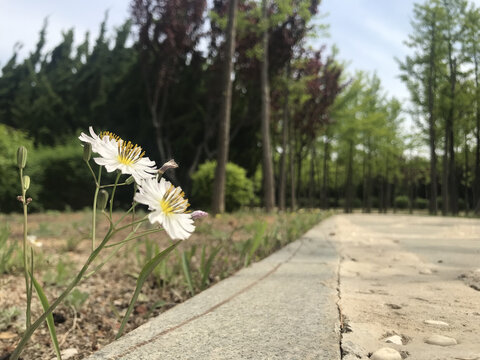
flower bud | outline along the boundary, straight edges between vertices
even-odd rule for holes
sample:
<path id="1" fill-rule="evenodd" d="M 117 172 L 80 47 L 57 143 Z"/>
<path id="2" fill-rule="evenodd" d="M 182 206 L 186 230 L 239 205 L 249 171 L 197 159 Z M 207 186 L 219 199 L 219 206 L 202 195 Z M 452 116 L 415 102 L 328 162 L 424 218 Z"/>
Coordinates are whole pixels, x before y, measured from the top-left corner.
<path id="1" fill-rule="evenodd" d="M 101 189 L 98 195 L 97 206 L 97 208 L 100 210 L 104 210 L 106 207 L 108 199 L 108 193 L 106 190 L 102 189 L 102 191 Z"/>
<path id="2" fill-rule="evenodd" d="M 30 185 L 30 177 L 28 175 L 24 175 L 26 176 L 23 176 L 23 183 L 24 191 L 27 191 L 29 189 Z"/>
<path id="3" fill-rule="evenodd" d="M 91 143 L 85 143 L 83 147 L 83 159 L 86 163 L 87 162 L 90 160 L 92 152 L 92 147 Z"/>
<path id="4" fill-rule="evenodd" d="M 191 216 L 193 220 L 201 218 L 208 216 L 208 213 L 201 210 L 197 210 L 193 212 L 192 211 Z"/>
<path id="5" fill-rule="evenodd" d="M 130 184 L 131 184 L 135 181 L 133 176 L 129 176 L 125 181 L 125 183 L 129 185 Z"/>
<path id="6" fill-rule="evenodd" d="M 22 169 L 25 167 L 27 159 L 27 148 L 26 150 L 25 146 L 20 146 L 17 151 L 17 164 L 20 169 Z"/>
<path id="7" fill-rule="evenodd" d="M 31 203 L 33 200 L 30 196 L 28 199 L 27 197 L 26 203 L 27 205 Z"/>
<path id="8" fill-rule="evenodd" d="M 163 173 L 169 169 L 176 168 L 178 168 L 178 164 L 172 159 L 170 160 L 162 165 L 162 166 L 158 171 L 158 172 L 160 176 L 164 174 Z"/>
<path id="9" fill-rule="evenodd" d="M 23 203 L 24 199 L 23 201 L 23 196 L 19 195 L 18 197 L 17 195 L 17 200 L 22 203 Z"/>

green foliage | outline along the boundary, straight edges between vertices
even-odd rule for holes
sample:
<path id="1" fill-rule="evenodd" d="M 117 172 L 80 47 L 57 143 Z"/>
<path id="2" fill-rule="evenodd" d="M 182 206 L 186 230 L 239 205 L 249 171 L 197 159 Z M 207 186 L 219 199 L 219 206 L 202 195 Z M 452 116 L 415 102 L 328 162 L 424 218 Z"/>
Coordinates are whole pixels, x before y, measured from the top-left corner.
<path id="1" fill-rule="evenodd" d="M 9 273 L 16 267 L 14 261 L 15 256 L 18 251 L 18 247 L 17 243 L 12 241 L 9 243 L 8 238 L 10 233 L 7 225 L 2 225 L 4 226 L 0 226 L 0 274 Z"/>
<path id="2" fill-rule="evenodd" d="M 48 269 L 46 273 L 44 274 L 42 279 L 44 283 L 50 285 L 63 286 L 67 284 L 72 277 L 74 270 L 72 264 L 61 259 L 60 258 L 54 269 Z"/>
<path id="3" fill-rule="evenodd" d="M 21 194 L 19 177 L 16 156 L 18 147 L 22 145 L 26 147 L 29 153 L 31 153 L 33 148 L 33 143 L 23 131 L 15 130 L 0 123 L 0 208 L 0 212 L 9 212 L 14 210 L 21 209 L 21 207 L 16 199 L 17 195 Z M 28 173 L 29 169 L 27 164 L 26 172 Z M 28 193 L 32 193 L 30 189 Z"/>
<path id="4" fill-rule="evenodd" d="M 418 209 L 427 209 L 428 204 L 428 200 L 423 198 L 416 198 L 415 201 L 415 207 Z"/>
<path id="5" fill-rule="evenodd" d="M 4 308 L 0 309 L 0 331 L 7 330 L 12 324 L 13 320 L 19 316 L 21 312 L 19 308 L 15 307 L 6 307 L 8 308 Z"/>
<path id="6" fill-rule="evenodd" d="M 33 203 L 38 207 L 45 209 L 54 209 L 65 210 L 67 205 L 73 209 L 81 209 L 91 204 L 92 197 L 87 195 L 93 194 L 94 188 L 91 174 L 82 159 L 83 150 L 78 141 L 72 141 L 70 143 L 53 147 L 44 147 L 38 148 L 32 156 L 30 177 L 32 178 L 32 183 L 38 185 L 38 194 Z M 75 190 L 71 189 L 81 189 L 81 191 Z"/>
<path id="7" fill-rule="evenodd" d="M 226 211 L 232 211 L 252 202 L 254 198 L 253 189 L 253 184 L 251 180 L 247 178 L 245 169 L 233 163 L 229 162 L 226 167 L 225 203 Z M 193 186 L 192 187 L 192 197 L 197 207 L 209 208 L 212 199 L 214 178 L 216 163 L 215 161 L 209 161 L 199 166 L 196 172 L 192 175 Z"/>
<path id="8" fill-rule="evenodd" d="M 267 227 L 267 223 L 265 221 L 261 222 L 256 222 L 255 225 L 253 237 L 247 240 L 242 248 L 242 254 L 244 257 L 244 265 L 245 267 L 249 265 L 255 254 L 255 253 L 259 247 L 266 239 L 265 235 Z"/>
<path id="9" fill-rule="evenodd" d="M 189 291 L 192 296 L 195 295 L 194 284 L 193 285 L 191 266 L 191 260 L 194 253 L 196 249 L 196 247 L 192 247 L 190 251 L 184 251 L 181 256 L 181 260 L 184 277 L 188 287 Z"/>
<path id="10" fill-rule="evenodd" d="M 67 306 L 71 306 L 73 307 L 78 311 L 89 297 L 89 293 L 80 291 L 77 287 L 65 298 L 65 303 Z"/>
<path id="11" fill-rule="evenodd" d="M 409 205 L 409 198 L 406 196 L 402 195 L 400 196 L 396 196 L 394 202 L 395 200 L 395 206 L 400 209 L 407 209 Z"/>

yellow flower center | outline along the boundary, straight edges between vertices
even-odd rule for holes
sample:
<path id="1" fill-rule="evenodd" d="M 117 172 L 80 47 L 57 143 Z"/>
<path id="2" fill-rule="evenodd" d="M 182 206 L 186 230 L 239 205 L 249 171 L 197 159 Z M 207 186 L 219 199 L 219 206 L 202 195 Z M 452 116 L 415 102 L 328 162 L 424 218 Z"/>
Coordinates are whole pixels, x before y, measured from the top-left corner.
<path id="1" fill-rule="evenodd" d="M 123 141 L 119 136 L 111 132 L 107 131 L 102 131 L 104 132 L 99 133 L 99 138 L 102 139 L 105 137 L 109 137 L 107 138 L 112 139 L 118 141 Z"/>
<path id="2" fill-rule="evenodd" d="M 141 159 L 145 154 L 141 147 L 137 145 L 133 145 L 130 141 L 126 142 L 122 140 L 118 142 L 118 159 L 120 163 L 127 165 L 131 165 L 135 163 Z"/>
<path id="3" fill-rule="evenodd" d="M 160 206 L 162 211 L 165 215 L 170 215 L 175 213 L 177 214 L 186 212 L 186 210 L 190 204 L 189 205 L 188 200 L 183 198 L 185 196 L 184 192 L 177 190 L 171 183 L 160 202 Z"/>

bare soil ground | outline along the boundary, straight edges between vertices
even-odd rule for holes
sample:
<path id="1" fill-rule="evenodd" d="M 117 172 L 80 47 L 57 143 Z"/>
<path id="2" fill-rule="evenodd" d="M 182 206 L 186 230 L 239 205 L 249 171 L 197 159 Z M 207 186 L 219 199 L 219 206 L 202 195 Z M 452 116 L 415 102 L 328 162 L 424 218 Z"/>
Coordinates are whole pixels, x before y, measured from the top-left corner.
<path id="1" fill-rule="evenodd" d="M 258 223 L 266 222 L 271 242 L 267 250 L 271 252 L 287 243 L 286 225 L 293 221 L 297 222 L 293 226 L 295 231 L 303 231 L 321 219 L 319 213 L 309 215 L 309 219 L 299 224 L 301 216 L 283 215 L 265 215 L 259 211 L 199 219 L 195 233 L 180 245 L 177 253 L 171 253 L 164 278 L 158 273 L 146 282 L 127 327 L 126 332 L 137 327 L 151 318 L 185 300 L 191 296 L 181 269 L 180 253 L 197 248 L 191 258 L 192 275 L 198 280 L 198 271 L 202 246 L 206 246 L 207 256 L 217 245 L 222 248 L 216 257 L 209 278 L 209 286 L 235 272 L 244 265 L 244 256 L 241 251 L 243 244 L 259 230 Z M 81 283 L 77 294 L 69 303 L 60 305 L 54 313 L 58 339 L 62 350 L 69 350 L 71 355 L 64 357 L 73 360 L 82 359 L 112 341 L 130 301 L 136 282 L 136 277 L 155 243 L 160 250 L 166 248 L 170 241 L 164 233 L 158 233 L 146 239 L 140 239 L 127 245 L 97 273 Z M 29 216 L 29 233 L 36 236 L 42 247 L 35 247 L 35 277 L 41 281 L 50 300 L 56 298 L 83 264 L 90 253 L 91 245 L 89 224 L 91 216 L 89 212 L 59 213 L 35 214 Z M 0 274 L 0 359 L 6 359 L 18 342 L 25 325 L 25 283 L 22 271 L 19 248 L 12 268 L 5 274 Z M 46 325 L 36 331 L 22 355 L 22 359 L 51 359 L 55 357 Z M 10 231 L 9 241 L 21 243 L 22 235 L 22 218 L 18 215 L 1 215 L 0 224 L 8 223 Z M 33 320 L 41 313 L 41 307 L 36 298 L 33 303 Z M 104 221 L 100 221 L 97 238 L 102 239 L 107 228 Z M 114 242 L 123 240 L 124 236 L 120 235 L 110 241 Z M 265 256 L 267 251 L 259 250 L 257 256 Z M 292 232 L 291 236 L 299 236 Z"/>

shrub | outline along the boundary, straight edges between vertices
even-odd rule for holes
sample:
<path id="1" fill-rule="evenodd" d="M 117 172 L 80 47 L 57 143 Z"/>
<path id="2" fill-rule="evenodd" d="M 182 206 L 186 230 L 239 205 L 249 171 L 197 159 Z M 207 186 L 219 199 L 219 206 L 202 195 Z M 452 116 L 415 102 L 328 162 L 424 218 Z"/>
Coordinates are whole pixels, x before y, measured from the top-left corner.
<path id="1" fill-rule="evenodd" d="M 73 141 L 64 145 L 58 145 L 54 147 L 44 147 L 36 149 L 31 158 L 31 169 L 27 174 L 32 178 L 32 183 L 39 186 L 38 192 L 32 204 L 43 209 L 50 209 L 65 210 L 67 205 L 80 209 L 90 204 L 93 196 L 87 196 L 94 193 L 94 186 L 90 172 L 82 159 L 82 148 L 79 143 Z"/>
<path id="2" fill-rule="evenodd" d="M 34 205 L 34 209 L 75 210 L 83 209 L 91 206 L 94 192 L 94 185 L 91 173 L 82 158 L 83 151 L 77 138 L 65 144 L 52 147 L 44 147 L 36 149 L 32 154 L 31 159 L 31 170 L 26 172 L 32 178 L 32 185 L 37 187 L 32 205 Z M 119 187 L 115 196 L 116 204 L 123 205 L 131 203 L 133 194 L 130 188 Z M 108 179 L 109 183 L 114 183 L 115 173 L 107 173 L 104 168 L 102 175 L 102 179 Z M 97 173 L 97 165 L 91 160 L 90 162 L 95 173 Z"/>
<path id="3" fill-rule="evenodd" d="M 7 126 L 0 124 L 0 208 L 0 212 L 8 212 L 22 209 L 20 204 L 15 197 L 21 193 L 18 169 L 16 162 L 16 155 L 18 147 L 22 145 L 26 147 L 28 151 L 28 157 L 32 152 L 33 146 L 33 142 L 29 139 L 25 133 L 11 128 Z M 26 173 L 28 174 L 29 168 L 27 164 Z M 32 188 L 31 194 L 35 193 L 34 188 Z"/>
<path id="4" fill-rule="evenodd" d="M 254 198 L 252 181 L 246 177 L 246 170 L 233 163 L 229 162 L 226 167 L 225 207 L 227 211 L 232 211 L 250 203 Z M 195 205 L 209 208 L 211 204 L 212 195 L 213 191 L 214 175 L 216 167 L 216 161 L 209 161 L 199 166 L 198 170 L 192 175 L 192 196 L 195 200 Z"/>
<path id="5" fill-rule="evenodd" d="M 396 196 L 395 199 L 395 206 L 400 209 L 404 209 L 408 208 L 409 204 L 409 200 L 407 196 L 402 195 L 400 196 Z"/>
<path id="6" fill-rule="evenodd" d="M 419 209 L 427 209 L 428 203 L 427 199 L 421 198 L 416 198 L 415 203 L 415 207 Z"/>

